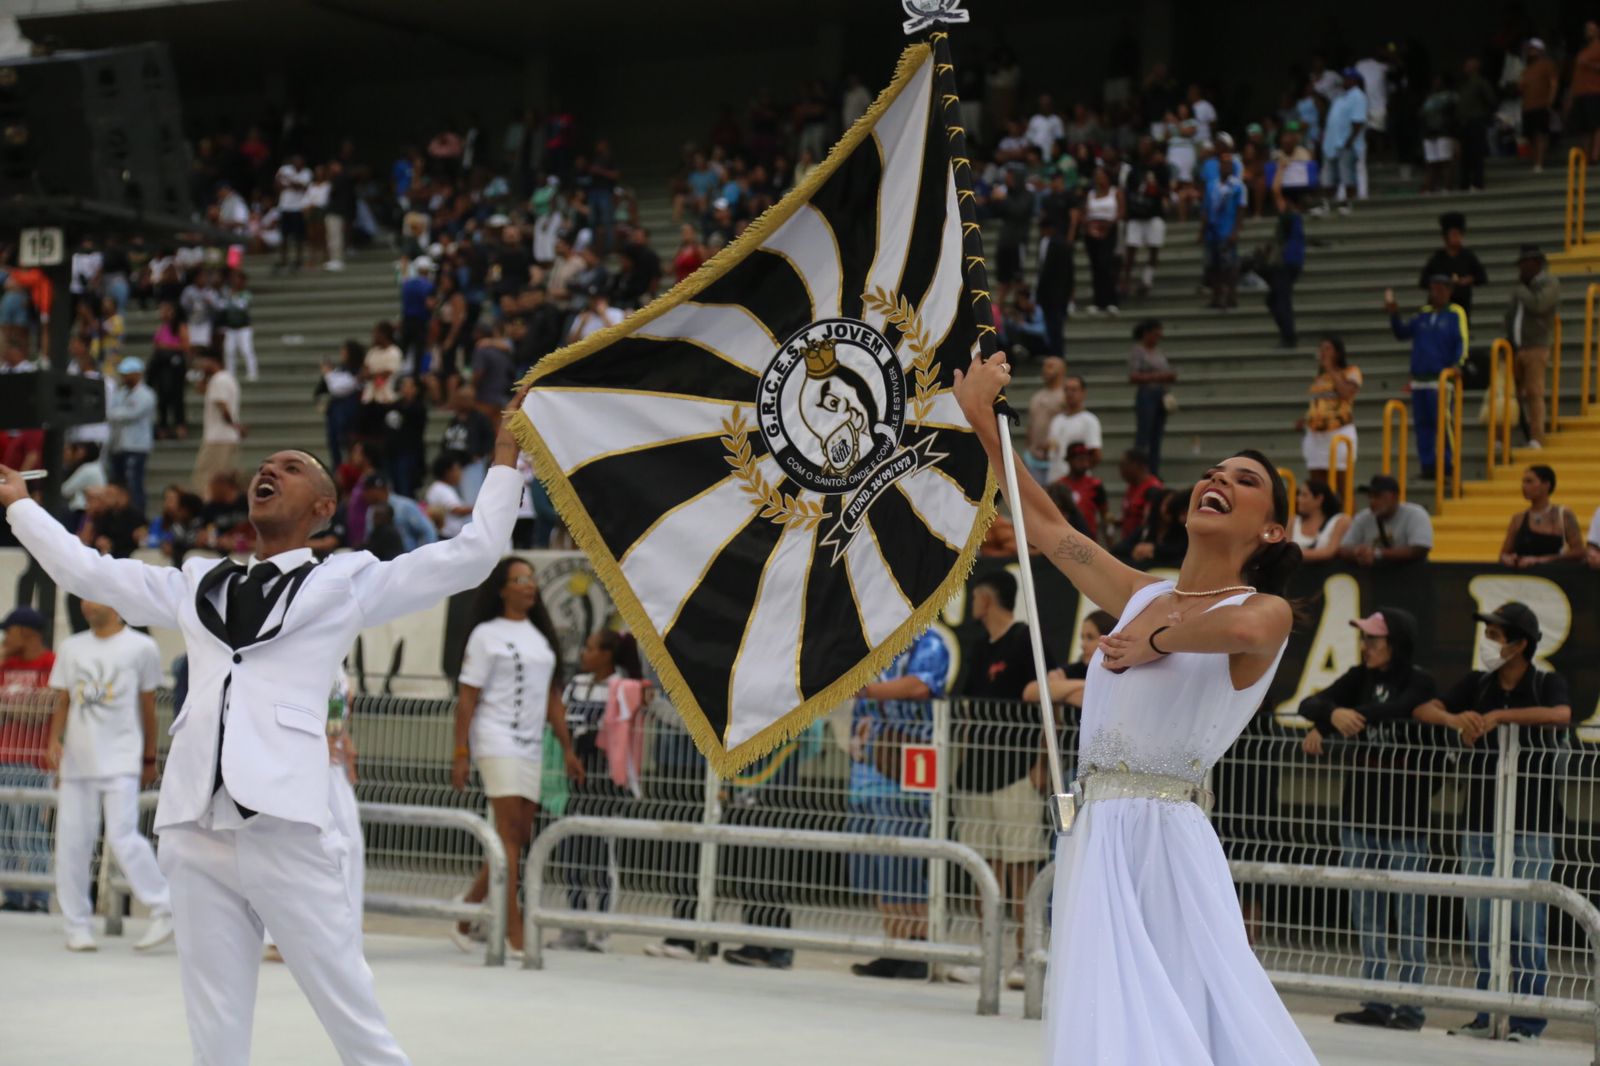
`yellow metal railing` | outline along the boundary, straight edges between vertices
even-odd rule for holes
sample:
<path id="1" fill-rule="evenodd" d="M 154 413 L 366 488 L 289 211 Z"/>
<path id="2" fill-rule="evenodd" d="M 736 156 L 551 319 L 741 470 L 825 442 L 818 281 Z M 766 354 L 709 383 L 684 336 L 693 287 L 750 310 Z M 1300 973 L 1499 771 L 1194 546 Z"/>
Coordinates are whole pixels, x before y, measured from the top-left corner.
<path id="1" fill-rule="evenodd" d="M 1491 346 L 1487 428 L 1488 436 L 1487 469 L 1491 472 L 1500 464 L 1510 465 L 1512 461 L 1511 430 L 1513 399 L 1516 395 L 1514 355 L 1511 343 L 1506 338 L 1497 338 Z"/>
<path id="2" fill-rule="evenodd" d="M 1292 470 L 1287 467 L 1280 466 L 1276 469 L 1285 486 L 1289 503 L 1289 509 L 1292 516 L 1295 512 L 1297 493 L 1297 485 L 1296 478 Z"/>
<path id="3" fill-rule="evenodd" d="M 1405 401 L 1391 398 L 1385 405 L 1383 416 L 1383 439 L 1382 472 L 1387 475 L 1395 476 L 1398 483 L 1400 502 L 1405 502 L 1407 492 L 1409 409 Z M 1397 423 L 1398 431 L 1398 447 L 1394 449 L 1396 462 L 1391 463 L 1391 447 L 1397 442 L 1394 433 Z M 1397 414 L 1397 421 L 1391 418 Z"/>
<path id="4" fill-rule="evenodd" d="M 1568 161 L 1564 227 L 1564 249 L 1569 252 L 1585 241 L 1584 225 L 1585 221 L 1586 179 L 1587 158 L 1584 151 L 1578 147 L 1569 151 Z"/>
<path id="5" fill-rule="evenodd" d="M 1585 300 L 1584 334 L 1581 365 L 1581 375 L 1580 414 L 1587 415 L 1591 404 L 1591 385 L 1600 386 L 1600 364 L 1595 325 L 1596 298 L 1600 295 L 1600 283 L 1592 283 L 1587 286 Z"/>
<path id="6" fill-rule="evenodd" d="M 1560 425 L 1561 395 L 1561 375 L 1562 325 L 1560 315 L 1555 315 L 1553 326 L 1551 361 L 1551 378 L 1548 403 L 1547 422 L 1548 433 L 1558 432 Z"/>
<path id="7" fill-rule="evenodd" d="M 1355 464 L 1355 444 L 1347 437 L 1335 435 L 1330 441 L 1329 454 L 1329 475 L 1332 486 L 1342 497 L 1346 514 L 1354 516 L 1355 510 L 1354 490 Z M 1346 453 L 1341 477 L 1340 452 Z"/>
<path id="8" fill-rule="evenodd" d="M 1462 461 L 1461 444 L 1464 397 L 1461 372 L 1456 368 L 1449 368 L 1440 372 L 1438 379 L 1437 404 L 1435 488 L 1436 492 L 1435 513 L 1441 512 L 1446 493 L 1446 482 L 1450 481 L 1450 494 L 1452 498 L 1460 498 Z"/>

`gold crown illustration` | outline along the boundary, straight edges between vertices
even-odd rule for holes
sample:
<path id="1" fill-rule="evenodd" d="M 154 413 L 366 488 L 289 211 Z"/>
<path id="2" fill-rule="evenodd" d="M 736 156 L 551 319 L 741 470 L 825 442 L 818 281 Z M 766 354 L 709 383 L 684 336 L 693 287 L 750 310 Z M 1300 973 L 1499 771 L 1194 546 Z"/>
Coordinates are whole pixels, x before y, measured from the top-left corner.
<path id="1" fill-rule="evenodd" d="M 807 377 L 813 380 L 823 379 L 834 374 L 838 367 L 835 341 L 810 341 L 806 347 L 804 355 Z"/>

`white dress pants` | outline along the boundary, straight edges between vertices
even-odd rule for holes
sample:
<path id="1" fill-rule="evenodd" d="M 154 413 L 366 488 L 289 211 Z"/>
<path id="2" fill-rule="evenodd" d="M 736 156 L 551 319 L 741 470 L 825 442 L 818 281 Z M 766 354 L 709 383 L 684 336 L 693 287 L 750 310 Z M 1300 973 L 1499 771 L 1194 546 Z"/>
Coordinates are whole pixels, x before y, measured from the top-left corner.
<path id="1" fill-rule="evenodd" d="M 109 846 L 137 899 L 156 915 L 170 914 L 168 887 L 150 842 L 138 832 L 138 780 L 136 775 L 119 775 L 110 777 L 65 779 L 60 782 L 57 813 L 55 868 L 57 897 L 67 931 L 91 932 L 92 907 L 90 897 L 91 866 L 95 844 L 100 832 L 102 807 Z"/>
<path id="2" fill-rule="evenodd" d="M 400 1066 L 409 1062 L 390 1032 L 375 994 L 373 975 L 362 954 L 358 906 L 347 877 L 350 844 L 340 831 L 258 815 L 238 830 L 212 830 L 190 822 L 161 831 L 159 857 L 171 887 L 178 954 L 195 1066 L 247 1066 L 264 924 L 270 925 L 282 956 L 346 1066 Z"/>
<path id="3" fill-rule="evenodd" d="M 341 764 L 331 764 L 330 769 L 330 807 L 332 818 L 332 829 L 345 837 L 348 847 L 345 873 L 351 898 L 357 902 L 354 915 L 358 936 L 361 930 L 364 895 L 364 840 L 361 828 L 358 801 L 345 769 Z M 269 927 L 264 934 L 264 944 L 271 946 L 276 944 Z"/>
<path id="4" fill-rule="evenodd" d="M 248 326 L 224 329 L 223 353 L 225 366 L 229 373 L 236 373 L 236 363 L 242 359 L 246 369 L 247 380 L 255 380 L 258 375 L 257 361 L 253 340 L 253 327 Z"/>

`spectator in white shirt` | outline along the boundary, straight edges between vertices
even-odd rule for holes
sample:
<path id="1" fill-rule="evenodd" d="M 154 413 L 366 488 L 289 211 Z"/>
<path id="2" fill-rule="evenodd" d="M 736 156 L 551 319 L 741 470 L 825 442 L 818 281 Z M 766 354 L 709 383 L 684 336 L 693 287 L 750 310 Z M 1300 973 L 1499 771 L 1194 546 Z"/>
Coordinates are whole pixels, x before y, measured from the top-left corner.
<path id="1" fill-rule="evenodd" d="M 586 291 L 587 305 L 574 319 L 568 335 L 568 343 L 576 343 L 603 329 L 621 322 L 625 316 L 621 310 L 610 306 L 606 293 L 596 285 L 591 285 Z"/>
<path id="2" fill-rule="evenodd" d="M 85 236 L 79 248 L 71 257 L 69 289 L 72 295 L 72 309 L 75 315 L 80 304 L 87 303 L 93 308 L 98 308 L 98 295 L 103 258 L 92 237 Z"/>
<path id="3" fill-rule="evenodd" d="M 235 473 L 237 468 L 239 443 L 247 431 L 240 420 L 240 391 L 237 379 L 222 366 L 222 362 L 214 352 L 205 352 L 196 360 L 203 376 L 199 388 L 204 398 L 202 443 L 196 458 L 192 482 L 198 492 L 208 491 L 213 475 Z"/>
<path id="4" fill-rule="evenodd" d="M 1201 86 L 1197 83 L 1190 86 L 1188 92 L 1188 99 L 1192 116 L 1196 125 L 1196 140 L 1203 142 L 1212 140 L 1213 130 L 1217 120 L 1217 113 L 1215 108 L 1206 98 Z"/>
<path id="5" fill-rule="evenodd" d="M 341 462 L 349 435 L 354 431 L 360 411 L 362 387 L 361 374 L 366 353 L 359 341 L 347 340 L 342 347 L 339 364 L 324 361 L 322 365 L 322 380 L 319 391 L 326 394 L 325 422 L 331 467 L 337 467 Z"/>
<path id="6" fill-rule="evenodd" d="M 459 533 L 472 513 L 473 507 L 464 501 L 459 490 L 462 473 L 460 456 L 446 451 L 436 458 L 432 467 L 433 480 L 424 494 L 425 510 L 438 528 L 440 539 L 450 539 Z"/>
<path id="7" fill-rule="evenodd" d="M 1049 468 L 1046 481 L 1053 483 L 1066 475 L 1069 469 L 1066 457 L 1068 445 L 1081 442 L 1089 450 L 1091 468 L 1100 462 L 1102 446 L 1102 429 L 1098 417 L 1086 409 L 1086 383 L 1080 375 L 1068 375 L 1063 382 L 1063 410 L 1052 419 L 1048 433 L 1048 452 Z"/>
<path id="8" fill-rule="evenodd" d="M 293 271 L 298 272 L 303 265 L 307 232 L 306 213 L 309 189 L 314 177 L 299 153 L 295 153 L 278 169 L 275 180 L 278 193 L 278 227 L 281 235 L 280 256 L 274 268 L 275 273 L 291 268 L 289 257 L 291 245 L 294 249 Z"/>
<path id="9" fill-rule="evenodd" d="M 1048 94 L 1042 94 L 1039 98 L 1037 112 L 1030 118 L 1026 130 L 1026 139 L 1038 148 L 1046 161 L 1056 157 L 1055 146 L 1064 139 L 1065 132 L 1064 122 L 1054 106 L 1052 97 Z"/>

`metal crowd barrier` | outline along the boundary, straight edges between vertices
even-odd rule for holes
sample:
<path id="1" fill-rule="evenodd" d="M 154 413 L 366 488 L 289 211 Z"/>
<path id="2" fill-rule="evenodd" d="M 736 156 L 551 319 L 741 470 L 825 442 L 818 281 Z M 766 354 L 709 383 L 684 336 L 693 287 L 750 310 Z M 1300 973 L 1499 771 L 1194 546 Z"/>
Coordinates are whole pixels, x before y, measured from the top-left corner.
<path id="1" fill-rule="evenodd" d="M 363 903 L 364 912 L 402 916 L 485 922 L 487 938 L 485 965 L 504 966 L 505 954 L 507 859 L 499 837 L 485 819 L 468 811 L 391 804 L 361 803 L 359 807 L 364 826 L 383 824 L 427 829 L 460 830 L 476 837 L 483 849 L 483 857 L 489 868 L 489 892 L 483 902 L 474 904 L 389 892 L 366 892 Z M 113 872 L 115 861 L 108 847 L 102 847 L 99 880 L 106 897 L 105 934 L 119 937 L 123 931 L 123 914 L 131 889 L 119 872 Z M 0 788 L 0 804 L 55 808 L 58 795 L 54 789 L 22 788 Z M 54 892 L 54 872 L 38 873 L 0 869 L 0 887 Z M 153 812 L 159 794 L 153 791 L 143 791 L 138 799 L 141 812 Z"/>
<path id="2" fill-rule="evenodd" d="M 579 816 L 563 819 L 539 835 L 530 850 L 527 865 L 528 902 L 525 910 L 524 969 L 543 969 L 542 927 L 602 932 L 630 932 L 706 941 L 738 941 L 768 947 L 824 950 L 944 963 L 977 965 L 980 969 L 978 1015 L 996 1015 L 999 1009 L 1001 906 L 999 883 L 983 858 L 974 850 L 960 844 L 907 837 L 776 829 L 730 825 L 701 825 Z M 629 913 L 578 910 L 545 905 L 545 869 L 556 847 L 566 840 L 585 836 L 621 839 L 710 843 L 817 852 L 925 858 L 959 865 L 972 878 L 980 896 L 981 943 L 977 946 L 945 941 L 904 939 L 709 920 L 706 916 L 687 919 Z"/>

